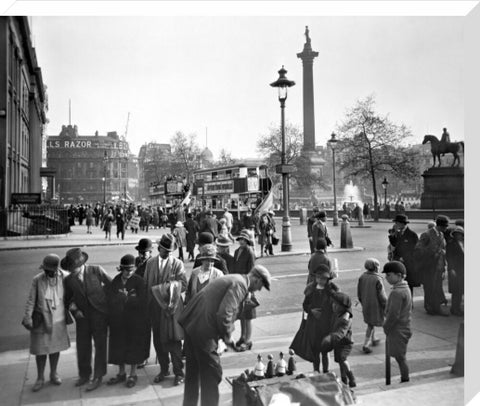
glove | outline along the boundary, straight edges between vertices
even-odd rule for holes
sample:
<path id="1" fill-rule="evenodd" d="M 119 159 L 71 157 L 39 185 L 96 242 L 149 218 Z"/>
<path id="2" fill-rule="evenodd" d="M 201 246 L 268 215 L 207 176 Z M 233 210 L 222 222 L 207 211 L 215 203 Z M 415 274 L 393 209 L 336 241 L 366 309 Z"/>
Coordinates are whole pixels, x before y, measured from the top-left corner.
<path id="1" fill-rule="evenodd" d="M 326 336 L 322 341 L 320 347 L 322 352 L 328 352 L 332 350 L 333 348 L 332 340 L 330 336 Z"/>
<path id="2" fill-rule="evenodd" d="M 320 309 L 314 308 L 315 309 L 311 309 L 311 311 L 310 311 L 312 315 L 316 320 L 320 320 L 320 319 L 322 315 L 322 311 Z"/>

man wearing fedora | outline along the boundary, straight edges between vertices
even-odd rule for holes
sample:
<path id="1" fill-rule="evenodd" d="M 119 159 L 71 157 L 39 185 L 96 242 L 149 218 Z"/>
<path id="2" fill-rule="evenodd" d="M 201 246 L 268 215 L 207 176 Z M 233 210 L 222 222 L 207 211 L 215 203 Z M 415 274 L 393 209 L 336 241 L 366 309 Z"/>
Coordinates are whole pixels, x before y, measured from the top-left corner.
<path id="1" fill-rule="evenodd" d="M 419 239 L 417 234 L 406 225 L 409 223 L 408 218 L 405 214 L 397 214 L 393 220 L 394 224 L 393 228 L 388 237 L 390 243 L 393 248 L 393 253 L 392 260 L 399 261 L 403 263 L 406 269 L 406 279 L 412 295 L 413 296 L 413 287 L 419 287 L 421 283 L 418 273 L 416 271 L 416 266 L 414 258 L 414 249 Z"/>
<path id="2" fill-rule="evenodd" d="M 179 320 L 185 331 L 186 375 L 183 404 L 185 406 L 197 406 L 200 391 L 201 393 L 201 406 L 215 406 L 219 404 L 219 391 L 218 386 L 222 379 L 222 369 L 219 356 L 217 352 L 218 340 L 222 338 L 229 347 L 235 347 L 231 337 L 234 330 L 234 324 L 243 303 L 251 293 L 261 290 L 263 286 L 270 291 L 271 276 L 268 270 L 260 265 L 255 265 L 247 275 L 241 275 L 235 274 L 223 276 L 212 281 L 192 298 L 186 307 Z"/>
<path id="3" fill-rule="evenodd" d="M 87 265 L 88 255 L 79 248 L 69 249 L 61 262 L 61 267 L 71 273 L 65 278 L 65 303 L 72 313 L 76 320 L 77 358 L 79 377 L 75 385 L 82 386 L 89 381 L 92 371 L 91 359 L 92 355 L 92 338 L 94 343 L 95 351 L 93 374 L 93 379 L 87 387 L 87 391 L 95 390 L 101 385 L 103 376 L 107 373 L 107 339 L 108 317 L 108 307 L 105 288 L 111 284 L 111 279 L 100 265 Z"/>
<path id="4" fill-rule="evenodd" d="M 449 217 L 442 215 L 438 215 L 435 222 L 435 225 L 420 235 L 419 242 L 416 249 L 418 253 L 423 275 L 424 299 L 424 306 L 428 315 L 437 315 L 448 316 L 449 312 L 441 306 L 447 303 L 443 289 L 443 276 L 446 271 L 446 241 L 444 236 L 449 224 Z"/>
<path id="5" fill-rule="evenodd" d="M 321 238 L 325 239 L 328 247 L 333 245 L 331 239 L 329 238 L 327 225 L 326 224 L 326 220 L 327 216 L 325 211 L 319 211 L 316 216 L 316 220 L 312 226 L 312 241 L 313 247 L 317 247 L 317 240 Z"/>
<path id="6" fill-rule="evenodd" d="M 147 261 L 151 257 L 153 248 L 151 240 L 147 238 L 143 238 L 139 240 L 138 245 L 134 248 L 138 251 L 138 255 L 135 259 L 135 264 L 136 268 L 135 273 L 143 278 L 145 271 Z"/>
<path id="7" fill-rule="evenodd" d="M 166 233 L 157 241 L 158 245 L 159 255 L 151 258 L 147 261 L 144 277 L 147 287 L 147 303 L 153 338 L 154 345 L 160 365 L 160 372 L 154 379 L 155 384 L 163 381 L 169 374 L 169 353 L 173 366 L 173 371 L 175 376 L 174 385 L 182 384 L 184 377 L 181 344 L 183 337 L 183 331 L 178 322 L 178 318 L 183 310 L 183 302 L 180 295 L 186 290 L 187 280 L 183 262 L 173 256 L 172 252 L 176 249 L 175 238 L 172 234 Z"/>
<path id="8" fill-rule="evenodd" d="M 233 272 L 235 264 L 235 259 L 230 253 L 229 247 L 234 243 L 230 239 L 220 234 L 216 241 L 217 251 L 217 257 L 219 257 L 225 261 L 227 269 L 227 272 L 224 272 L 225 274 Z"/>

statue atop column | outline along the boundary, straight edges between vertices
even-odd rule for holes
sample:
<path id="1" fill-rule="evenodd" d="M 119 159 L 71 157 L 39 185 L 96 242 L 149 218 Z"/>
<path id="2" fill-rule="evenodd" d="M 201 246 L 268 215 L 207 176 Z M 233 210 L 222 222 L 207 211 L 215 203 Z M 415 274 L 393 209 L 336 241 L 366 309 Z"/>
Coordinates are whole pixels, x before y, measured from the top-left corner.
<path id="1" fill-rule="evenodd" d="M 311 44 L 311 39 L 309 35 L 309 29 L 307 25 L 305 28 L 306 43 L 309 44 Z"/>

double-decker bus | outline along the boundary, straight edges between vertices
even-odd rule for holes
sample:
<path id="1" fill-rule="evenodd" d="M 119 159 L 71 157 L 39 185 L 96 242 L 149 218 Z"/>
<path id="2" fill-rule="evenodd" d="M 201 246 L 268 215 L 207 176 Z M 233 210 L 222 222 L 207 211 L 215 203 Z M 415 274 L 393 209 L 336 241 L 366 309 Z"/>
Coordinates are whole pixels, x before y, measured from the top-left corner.
<path id="1" fill-rule="evenodd" d="M 196 170 L 193 174 L 193 189 L 192 193 L 195 198 L 194 203 L 197 209 L 201 209 L 207 207 L 214 211 L 220 211 L 226 207 L 234 213 L 238 212 L 238 218 L 240 218 L 242 213 L 246 211 L 250 208 L 254 210 L 260 205 L 271 189 L 272 183 L 268 175 L 268 171 L 264 161 L 258 160 L 245 160 L 240 162 L 227 166 Z"/>
<path id="2" fill-rule="evenodd" d="M 185 183 L 182 181 L 174 179 L 168 179 L 164 182 L 150 185 L 149 192 L 150 204 L 161 207 L 166 209 L 177 206 L 182 202 L 184 198 L 187 191 Z"/>

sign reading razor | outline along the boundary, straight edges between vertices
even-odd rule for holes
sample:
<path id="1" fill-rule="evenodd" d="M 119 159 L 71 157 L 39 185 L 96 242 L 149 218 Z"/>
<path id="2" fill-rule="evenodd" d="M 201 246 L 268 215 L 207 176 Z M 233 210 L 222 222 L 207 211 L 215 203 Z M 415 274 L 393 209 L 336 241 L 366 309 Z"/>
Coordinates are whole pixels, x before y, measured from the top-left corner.
<path id="1" fill-rule="evenodd" d="M 86 148 L 103 148 L 124 149 L 128 149 L 127 144 L 123 142 L 116 142 L 105 144 L 101 144 L 97 142 L 93 142 L 89 140 L 51 140 L 47 141 L 47 148 L 77 148 L 81 149 Z"/>

